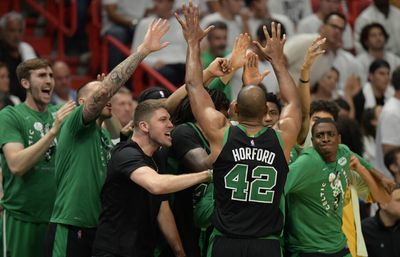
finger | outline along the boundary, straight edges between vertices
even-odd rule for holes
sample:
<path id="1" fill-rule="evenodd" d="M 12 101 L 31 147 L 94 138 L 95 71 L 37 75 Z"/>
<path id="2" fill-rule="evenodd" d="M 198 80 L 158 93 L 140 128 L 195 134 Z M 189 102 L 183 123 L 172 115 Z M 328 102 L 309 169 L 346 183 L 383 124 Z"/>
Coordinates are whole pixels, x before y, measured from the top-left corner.
<path id="1" fill-rule="evenodd" d="M 162 49 L 168 46 L 169 44 L 170 46 L 170 42 L 168 41 L 166 42 L 165 42 L 161 44 L 161 48 L 159 49 Z"/>
<path id="2" fill-rule="evenodd" d="M 281 41 L 281 44 L 284 45 L 285 44 L 287 39 L 286 34 L 283 34 Z"/>
<path id="3" fill-rule="evenodd" d="M 214 25 L 210 25 L 208 28 L 207 27 L 205 31 L 204 29 L 204 35 L 202 36 L 206 36 L 210 31 L 214 29 L 215 26 Z"/>
<path id="4" fill-rule="evenodd" d="M 262 76 L 263 80 L 266 76 L 270 74 L 270 72 L 267 68 L 262 74 Z"/>
<path id="5" fill-rule="evenodd" d="M 276 35 L 278 39 L 281 39 L 281 25 L 279 22 L 277 25 L 277 32 L 276 33 L 278 34 Z"/>
<path id="6" fill-rule="evenodd" d="M 253 41 L 253 45 L 254 43 L 258 49 L 263 52 L 264 50 L 263 46 L 257 41 Z"/>
<path id="7" fill-rule="evenodd" d="M 180 23 L 181 27 L 185 29 L 186 27 L 184 22 L 179 15 L 175 12 L 175 14 L 174 12 L 175 17 L 179 23 Z"/>
<path id="8" fill-rule="evenodd" d="M 263 30 L 267 43 L 271 38 L 268 31 L 266 26 L 264 24 L 263 29 Z"/>
<path id="9" fill-rule="evenodd" d="M 277 38 L 276 35 L 276 24 L 277 23 L 273 22 L 271 24 L 271 37 L 272 39 Z"/>

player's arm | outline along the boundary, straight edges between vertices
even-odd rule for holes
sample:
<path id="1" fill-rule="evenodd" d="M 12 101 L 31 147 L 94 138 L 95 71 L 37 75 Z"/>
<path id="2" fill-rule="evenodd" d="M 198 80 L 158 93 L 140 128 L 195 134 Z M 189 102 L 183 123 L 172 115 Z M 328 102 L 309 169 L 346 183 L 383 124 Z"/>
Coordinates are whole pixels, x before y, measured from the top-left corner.
<path id="1" fill-rule="evenodd" d="M 282 137 L 284 145 L 284 151 L 286 159 L 290 160 L 290 152 L 296 141 L 301 125 L 301 117 L 302 117 L 300 100 L 297 91 L 295 84 L 286 67 L 286 61 L 283 53 L 283 49 L 286 39 L 285 35 L 281 38 L 281 25 L 279 24 L 272 23 L 271 36 L 269 34 L 265 26 L 264 27 L 264 33 L 267 40 L 266 46 L 264 47 L 258 42 L 255 43 L 261 51 L 266 59 L 272 64 L 273 68 L 279 84 L 282 99 L 286 104 L 281 113 L 281 117 L 277 125 Z"/>
<path id="2" fill-rule="evenodd" d="M 102 82 L 100 89 L 96 91 L 93 95 L 89 96 L 85 103 L 83 111 L 83 122 L 86 124 L 96 119 L 100 115 L 101 111 L 110 99 L 119 89 L 127 81 L 144 58 L 152 52 L 157 51 L 165 47 L 169 44 L 168 42 L 160 43 L 160 38 L 169 30 L 169 25 L 166 20 L 159 19 L 153 21 L 150 25 L 147 31 L 142 44 L 138 47 L 137 52 L 133 53 L 111 71 Z"/>
<path id="3" fill-rule="evenodd" d="M 6 143 L 3 147 L 3 151 L 9 168 L 12 173 L 17 176 L 22 176 L 29 170 L 42 158 L 44 154 L 48 149 L 57 135 L 60 129 L 62 123 L 67 115 L 72 112 L 75 107 L 75 103 L 73 101 L 69 101 L 62 107 L 57 111 L 53 125 L 49 132 L 45 134 L 42 138 L 32 145 L 26 148 L 24 148 L 23 144 L 14 142 Z"/>
<path id="4" fill-rule="evenodd" d="M 352 155 L 350 162 L 350 166 L 351 168 L 359 173 L 365 182 L 368 186 L 369 190 L 373 197 L 376 201 L 382 203 L 382 202 L 386 202 L 386 203 L 390 201 L 390 195 L 383 187 L 372 175 L 360 162 L 356 156 Z"/>
<path id="5" fill-rule="evenodd" d="M 158 223 L 161 231 L 174 253 L 178 257 L 182 257 L 186 256 L 183 247 L 176 224 L 174 217 L 169 205 L 168 200 L 164 200 L 166 201 L 162 201 L 157 218 Z"/>
<path id="6" fill-rule="evenodd" d="M 311 102 L 310 89 L 310 73 L 311 67 L 315 61 L 317 57 L 325 52 L 325 50 L 320 50 L 322 45 L 325 43 L 326 39 L 320 36 L 313 40 L 312 44 L 310 45 L 304 58 L 304 62 L 301 69 L 300 73 L 300 77 L 298 87 L 298 91 L 300 99 L 301 104 L 302 116 L 302 123 L 300 131 L 297 138 L 297 143 L 301 145 L 303 144 L 306 138 L 309 131 L 310 121 L 310 106 Z"/>
<path id="7" fill-rule="evenodd" d="M 130 179 L 154 195 L 165 194 L 176 192 L 197 184 L 210 181 L 212 176 L 211 172 L 205 171 L 194 173 L 179 175 L 159 174 L 153 169 L 147 166 L 143 166 L 133 171 L 130 175 Z"/>
<path id="8" fill-rule="evenodd" d="M 200 59 L 200 41 L 212 28 L 211 26 L 204 31 L 199 27 L 199 12 L 197 7 L 193 6 L 193 4 L 190 0 L 188 8 L 184 5 L 182 9 L 185 18 L 184 22 L 177 14 L 175 15 L 182 27 L 184 37 L 188 44 L 187 58 L 186 63 L 186 74 L 185 78 L 189 99 L 194 116 L 211 145 L 222 144 L 224 131 L 223 130 L 228 124 L 226 117 L 221 113 L 215 110 L 215 107 L 209 95 L 202 85 L 202 71 Z"/>
<path id="9" fill-rule="evenodd" d="M 209 155 L 203 148 L 199 147 L 191 150 L 186 153 L 183 157 L 182 161 L 184 166 L 190 170 L 193 171 L 200 171 L 210 169 L 212 168 L 212 163 L 210 159 Z"/>

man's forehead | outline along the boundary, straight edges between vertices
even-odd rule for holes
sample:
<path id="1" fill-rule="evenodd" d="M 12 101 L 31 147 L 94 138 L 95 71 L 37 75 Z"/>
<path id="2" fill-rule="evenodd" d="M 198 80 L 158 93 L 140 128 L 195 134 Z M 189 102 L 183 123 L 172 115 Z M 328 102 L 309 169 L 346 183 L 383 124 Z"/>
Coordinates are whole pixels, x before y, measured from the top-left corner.
<path id="1" fill-rule="evenodd" d="M 48 66 L 49 67 L 44 67 L 42 68 L 31 70 L 31 73 L 37 73 L 35 74 L 46 73 L 53 73 L 52 69 Z"/>
<path id="2" fill-rule="evenodd" d="M 336 127 L 332 123 L 328 122 L 321 122 L 323 123 L 319 123 L 315 124 L 315 128 L 314 129 L 315 133 L 321 133 L 326 132 L 337 131 Z"/>
<path id="3" fill-rule="evenodd" d="M 313 119 L 318 118 L 316 119 L 325 118 L 329 118 L 333 120 L 334 120 L 333 115 L 328 112 L 324 111 L 318 111 L 314 113 L 313 113 L 311 117 Z"/>

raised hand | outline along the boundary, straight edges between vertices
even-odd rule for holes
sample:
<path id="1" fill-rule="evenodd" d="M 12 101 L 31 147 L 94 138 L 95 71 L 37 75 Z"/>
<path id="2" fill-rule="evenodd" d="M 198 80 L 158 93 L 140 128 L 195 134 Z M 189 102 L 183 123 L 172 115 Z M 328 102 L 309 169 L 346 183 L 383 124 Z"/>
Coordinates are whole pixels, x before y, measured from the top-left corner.
<path id="1" fill-rule="evenodd" d="M 242 81 L 244 86 L 253 85 L 259 85 L 261 82 L 270 72 L 269 70 L 265 70 L 262 74 L 259 71 L 258 64 L 259 66 L 259 60 L 258 55 L 251 51 L 247 54 L 246 58 L 247 60 L 245 65 L 244 68 L 242 76 Z"/>
<path id="2" fill-rule="evenodd" d="M 182 12 L 185 19 L 184 20 L 175 12 L 175 16 L 182 28 L 185 40 L 189 43 L 199 43 L 215 26 L 210 26 L 204 30 L 200 28 L 199 21 L 200 21 L 199 14 L 199 10 L 197 6 L 194 6 L 192 0 L 189 1 L 189 6 L 183 5 L 182 8 Z"/>
<path id="3" fill-rule="evenodd" d="M 229 59 L 223 58 L 217 58 L 207 67 L 207 71 L 215 77 L 221 77 L 227 74 L 231 71 L 231 63 Z"/>
<path id="4" fill-rule="evenodd" d="M 244 66 L 246 62 L 246 52 L 250 45 L 251 40 L 249 35 L 246 32 L 245 34 L 241 34 L 236 38 L 230 59 L 232 64 L 232 69 L 235 70 L 240 68 Z"/>
<path id="5" fill-rule="evenodd" d="M 317 36 L 319 37 L 315 38 L 309 47 L 304 58 L 303 69 L 310 69 L 317 57 L 325 53 L 325 50 L 322 50 L 321 46 L 326 42 L 326 38 L 322 38 L 321 36 Z"/>
<path id="6" fill-rule="evenodd" d="M 121 129 L 120 133 L 125 136 L 129 136 L 132 131 L 133 133 L 133 120 L 130 120 L 132 121 L 128 121 L 130 122 L 122 128 Z"/>
<path id="7" fill-rule="evenodd" d="M 105 79 L 106 75 L 105 73 L 102 73 L 97 75 L 97 80 L 99 81 L 103 81 Z"/>
<path id="8" fill-rule="evenodd" d="M 170 44 L 170 42 L 166 42 L 162 43 L 160 41 L 162 37 L 166 34 L 170 27 L 166 19 L 157 19 L 159 20 L 154 19 L 148 28 L 147 32 L 146 33 L 142 44 L 140 44 L 137 50 L 139 52 L 143 52 L 147 54 L 157 51 L 163 48 L 164 48 Z"/>
<path id="9" fill-rule="evenodd" d="M 252 42 L 259 48 L 259 49 L 263 54 L 266 59 L 273 64 L 278 62 L 282 64 L 283 64 L 285 59 L 284 56 L 283 51 L 283 47 L 286 41 L 286 35 L 281 36 L 281 25 L 279 22 L 276 26 L 276 22 L 272 22 L 271 27 L 271 37 L 269 34 L 265 25 L 263 28 L 264 34 L 267 42 L 266 43 L 265 47 L 264 47 L 257 41 Z"/>
<path id="10" fill-rule="evenodd" d="M 70 100 L 61 107 L 56 113 L 53 124 L 52 128 L 49 131 L 55 135 L 58 133 L 62 123 L 67 116 L 73 111 L 76 106 L 75 102 L 71 100 Z"/>

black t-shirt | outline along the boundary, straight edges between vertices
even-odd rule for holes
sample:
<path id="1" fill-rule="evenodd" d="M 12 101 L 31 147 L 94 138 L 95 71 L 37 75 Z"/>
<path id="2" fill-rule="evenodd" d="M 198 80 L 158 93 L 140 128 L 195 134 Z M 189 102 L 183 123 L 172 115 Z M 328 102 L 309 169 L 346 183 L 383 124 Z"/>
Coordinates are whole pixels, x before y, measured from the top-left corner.
<path id="1" fill-rule="evenodd" d="M 137 144 L 131 140 L 119 143 L 114 149 L 108 165 L 107 177 L 101 193 L 102 211 L 99 219 L 99 223 L 94 244 L 94 250 L 101 250 L 123 256 L 152 256 L 155 244 L 155 235 L 157 231 L 157 217 L 161 202 L 167 199 L 165 196 L 156 196 L 151 194 L 145 189 L 133 182 L 130 178 L 131 173 L 141 167 L 147 166 L 157 170 L 157 166 L 151 157 L 147 156 Z"/>
<path id="2" fill-rule="evenodd" d="M 354 102 L 356 120 L 359 122 L 363 121 L 362 120 L 362 117 L 366 100 L 364 94 L 362 90 L 361 90 L 354 96 L 353 97 L 353 104 Z M 376 105 L 380 105 L 383 106 L 385 102 L 385 100 L 384 96 L 380 97 L 375 97 L 376 103 Z"/>
<path id="3" fill-rule="evenodd" d="M 219 231 L 228 236 L 242 238 L 257 238 L 280 234 L 283 228 L 283 212 L 280 208 L 281 200 L 288 171 L 288 166 L 276 131 L 270 128 L 263 129 L 253 137 L 247 135 L 243 126 L 230 126 L 226 141 L 219 156 L 213 165 L 213 172 L 215 199 L 215 206 L 213 220 L 213 224 Z"/>

